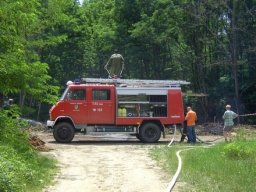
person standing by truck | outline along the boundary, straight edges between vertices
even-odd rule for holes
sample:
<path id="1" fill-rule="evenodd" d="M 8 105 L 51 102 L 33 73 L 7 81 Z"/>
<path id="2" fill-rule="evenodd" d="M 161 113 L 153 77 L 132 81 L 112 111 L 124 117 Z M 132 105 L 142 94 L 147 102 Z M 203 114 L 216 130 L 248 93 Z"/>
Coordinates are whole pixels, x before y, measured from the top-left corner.
<path id="1" fill-rule="evenodd" d="M 223 117 L 224 123 L 223 134 L 226 142 L 228 141 L 228 137 L 230 142 L 231 140 L 231 132 L 233 128 L 234 124 L 233 118 L 234 120 L 237 116 L 238 118 L 238 114 L 237 114 L 231 110 L 231 105 L 226 105 L 226 109 L 225 114 L 224 112 L 222 119 Z"/>
<path id="2" fill-rule="evenodd" d="M 185 118 L 185 119 L 187 122 L 187 127 L 188 139 L 188 143 L 190 143 L 195 144 L 196 142 L 195 125 L 196 125 L 197 117 L 196 111 L 195 113 L 189 105 L 187 108 L 187 114 Z"/>
<path id="3" fill-rule="evenodd" d="M 118 53 L 118 51 L 119 50 L 115 49 L 115 53 L 111 55 L 111 56 L 104 68 L 106 69 L 109 75 L 109 78 L 120 78 L 123 70 L 124 68 L 124 59 L 122 55 Z"/>

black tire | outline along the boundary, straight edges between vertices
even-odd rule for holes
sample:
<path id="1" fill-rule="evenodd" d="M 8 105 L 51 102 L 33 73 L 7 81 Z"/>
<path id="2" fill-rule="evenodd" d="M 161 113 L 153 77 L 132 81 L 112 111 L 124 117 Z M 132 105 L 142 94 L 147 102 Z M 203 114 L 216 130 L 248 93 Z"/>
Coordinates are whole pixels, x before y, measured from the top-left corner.
<path id="1" fill-rule="evenodd" d="M 62 122 L 54 126 L 53 135 L 56 141 L 62 143 L 68 143 L 72 141 L 74 137 L 75 132 L 74 128 L 70 123 Z"/>
<path id="2" fill-rule="evenodd" d="M 151 143 L 158 142 L 159 138 L 160 140 L 161 134 L 161 130 L 159 126 L 157 124 L 153 123 L 147 123 L 143 125 L 142 126 L 139 131 L 139 136 L 140 140 L 146 143 Z"/>

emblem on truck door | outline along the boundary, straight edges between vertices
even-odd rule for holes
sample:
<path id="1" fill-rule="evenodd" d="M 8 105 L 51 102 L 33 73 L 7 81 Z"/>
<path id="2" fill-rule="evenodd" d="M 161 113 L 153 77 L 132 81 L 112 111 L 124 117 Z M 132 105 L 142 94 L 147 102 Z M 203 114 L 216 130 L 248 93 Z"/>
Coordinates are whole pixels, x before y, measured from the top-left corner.
<path id="1" fill-rule="evenodd" d="M 75 104 L 74 107 L 75 110 L 79 109 L 78 108 L 78 104 Z"/>

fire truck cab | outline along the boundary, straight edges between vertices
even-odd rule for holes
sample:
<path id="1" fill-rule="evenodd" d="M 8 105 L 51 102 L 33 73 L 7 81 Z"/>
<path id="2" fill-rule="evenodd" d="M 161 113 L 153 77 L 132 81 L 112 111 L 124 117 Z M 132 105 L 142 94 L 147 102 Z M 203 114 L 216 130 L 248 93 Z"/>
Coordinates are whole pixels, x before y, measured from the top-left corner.
<path id="1" fill-rule="evenodd" d="M 179 84 L 188 84 L 188 82 L 182 81 L 141 80 L 109 79 L 99 79 L 85 78 L 86 83 L 76 83 L 71 82 L 67 84 L 67 87 L 60 99 L 49 111 L 50 118 L 47 122 L 47 126 L 53 129 L 53 136 L 57 142 L 66 143 L 72 141 L 76 132 L 83 132 L 84 134 L 109 133 L 125 133 L 136 136 L 140 141 L 148 143 L 157 142 L 160 138 L 164 128 L 168 128 L 175 124 L 182 124 L 184 120 L 184 114 L 181 89 Z"/>

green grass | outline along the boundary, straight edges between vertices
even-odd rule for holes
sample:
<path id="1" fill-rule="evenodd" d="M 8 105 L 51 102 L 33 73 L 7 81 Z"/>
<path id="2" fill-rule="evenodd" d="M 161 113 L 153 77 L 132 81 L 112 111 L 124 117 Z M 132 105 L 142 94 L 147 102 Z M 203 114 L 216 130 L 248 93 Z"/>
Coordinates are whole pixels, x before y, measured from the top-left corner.
<path id="1" fill-rule="evenodd" d="M 52 159 L 47 158 L 41 155 L 31 147 L 28 141 L 28 134 L 20 129 L 19 125 L 16 120 L 9 117 L 6 111 L 0 110 L 0 176 L 0 192 L 37 192 L 42 191 L 43 187 L 50 183 L 56 170 L 56 161 Z"/>
<path id="2" fill-rule="evenodd" d="M 183 191 L 192 191 L 227 192 L 225 191 L 239 192 L 243 191 L 250 192 L 256 191 L 255 179 L 256 177 L 256 140 L 248 140 L 240 139 L 230 143 L 222 143 L 209 148 L 198 148 L 187 151 L 181 153 L 183 163 L 182 170 L 179 180 L 188 183 L 184 187 Z M 160 164 L 163 168 L 173 175 L 177 168 L 177 158 L 175 154 L 182 147 L 177 145 L 170 148 L 166 147 L 156 147 L 152 149 L 151 154 Z"/>
<path id="3" fill-rule="evenodd" d="M 39 154 L 32 150 L 26 152 L 20 153 L 12 147 L 8 145 L 0 145 L 0 171 L 1 169 L 0 176 L 0 191 L 20 192 L 39 191 L 48 183 L 51 182 L 51 179 L 56 170 L 55 161 L 47 158 Z"/>

